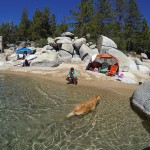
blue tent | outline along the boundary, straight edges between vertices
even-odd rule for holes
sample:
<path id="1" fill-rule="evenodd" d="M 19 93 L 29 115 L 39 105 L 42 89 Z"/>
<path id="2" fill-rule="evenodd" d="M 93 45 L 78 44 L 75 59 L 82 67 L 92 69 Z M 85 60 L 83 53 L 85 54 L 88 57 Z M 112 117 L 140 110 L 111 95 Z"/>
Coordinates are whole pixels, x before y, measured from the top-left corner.
<path id="1" fill-rule="evenodd" d="M 32 53 L 32 50 L 28 48 L 19 48 L 21 49 L 17 49 L 16 52 L 16 53 L 21 54 L 28 53 Z"/>

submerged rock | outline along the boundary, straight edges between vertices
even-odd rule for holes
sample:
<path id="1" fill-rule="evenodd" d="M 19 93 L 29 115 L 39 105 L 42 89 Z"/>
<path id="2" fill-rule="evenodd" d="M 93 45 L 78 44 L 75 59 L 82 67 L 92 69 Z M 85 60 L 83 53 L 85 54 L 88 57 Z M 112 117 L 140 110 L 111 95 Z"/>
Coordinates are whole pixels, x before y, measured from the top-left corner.
<path id="1" fill-rule="evenodd" d="M 139 86 L 139 87 L 134 93 L 132 97 L 132 101 L 134 105 L 135 105 L 141 109 L 142 109 L 143 112 L 149 115 L 150 115 L 150 79 L 149 81 L 145 81 L 144 83 Z"/>

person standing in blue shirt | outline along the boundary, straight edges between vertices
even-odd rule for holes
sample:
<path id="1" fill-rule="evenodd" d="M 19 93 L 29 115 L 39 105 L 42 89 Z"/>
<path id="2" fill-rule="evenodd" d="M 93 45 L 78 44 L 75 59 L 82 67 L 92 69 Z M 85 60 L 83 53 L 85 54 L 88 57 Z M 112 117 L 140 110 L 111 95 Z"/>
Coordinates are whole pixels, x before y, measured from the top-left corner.
<path id="1" fill-rule="evenodd" d="M 66 80 L 70 82 L 68 83 L 73 83 L 73 84 L 77 85 L 77 83 L 78 77 L 76 72 L 73 67 L 71 68 L 70 69 L 69 74 L 65 77 L 67 77 Z"/>

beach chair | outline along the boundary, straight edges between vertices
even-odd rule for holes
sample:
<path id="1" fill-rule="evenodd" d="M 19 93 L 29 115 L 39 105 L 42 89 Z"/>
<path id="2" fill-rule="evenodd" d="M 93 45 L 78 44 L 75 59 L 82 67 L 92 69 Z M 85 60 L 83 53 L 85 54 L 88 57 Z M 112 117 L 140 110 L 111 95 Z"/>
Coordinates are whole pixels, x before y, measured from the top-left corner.
<path id="1" fill-rule="evenodd" d="M 100 68 L 100 73 L 106 73 L 108 70 L 108 63 L 104 62 L 102 65 L 101 70 Z"/>
<path id="2" fill-rule="evenodd" d="M 107 76 L 114 76 L 116 73 L 118 69 L 118 66 L 116 65 L 112 65 L 109 72 L 108 70 L 106 73 Z"/>

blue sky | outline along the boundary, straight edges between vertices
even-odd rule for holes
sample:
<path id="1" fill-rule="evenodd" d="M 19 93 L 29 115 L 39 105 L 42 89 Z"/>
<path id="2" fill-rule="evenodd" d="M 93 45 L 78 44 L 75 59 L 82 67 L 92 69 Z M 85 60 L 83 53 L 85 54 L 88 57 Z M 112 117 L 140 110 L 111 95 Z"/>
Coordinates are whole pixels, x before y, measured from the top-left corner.
<path id="1" fill-rule="evenodd" d="M 75 10 L 79 0 L 1 0 L 0 5 L 0 23 L 4 21 L 7 22 L 12 21 L 15 23 L 13 24 L 18 24 L 20 20 L 22 11 L 25 7 L 29 10 L 28 11 L 29 19 L 31 19 L 34 13 L 36 8 L 38 8 L 41 10 L 43 10 L 45 6 L 47 6 L 49 7 L 51 12 L 52 12 L 56 15 L 57 21 L 58 22 L 60 22 L 63 18 L 64 15 L 68 16 L 70 15 L 69 10 Z M 143 15 L 147 20 L 150 27 L 150 0 L 136 0 L 140 10 Z"/>

